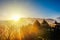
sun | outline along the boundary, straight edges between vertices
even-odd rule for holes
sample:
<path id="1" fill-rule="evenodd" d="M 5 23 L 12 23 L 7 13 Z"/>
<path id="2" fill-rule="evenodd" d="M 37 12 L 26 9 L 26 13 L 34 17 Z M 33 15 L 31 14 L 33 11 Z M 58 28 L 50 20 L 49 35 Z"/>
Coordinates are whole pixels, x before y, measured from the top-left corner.
<path id="1" fill-rule="evenodd" d="M 20 18 L 20 16 L 18 15 L 13 15 L 11 18 L 11 20 L 18 21 Z"/>

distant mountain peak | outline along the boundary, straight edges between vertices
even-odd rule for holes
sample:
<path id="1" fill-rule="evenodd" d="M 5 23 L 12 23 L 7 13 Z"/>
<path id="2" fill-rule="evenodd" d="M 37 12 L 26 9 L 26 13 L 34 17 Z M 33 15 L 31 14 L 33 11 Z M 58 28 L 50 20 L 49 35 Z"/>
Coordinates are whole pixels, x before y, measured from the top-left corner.
<path id="1" fill-rule="evenodd" d="M 57 19 L 60 19 L 60 17 L 57 17 Z"/>
<path id="2" fill-rule="evenodd" d="M 59 24 L 60 22 L 60 17 L 57 17 L 56 20 Z"/>

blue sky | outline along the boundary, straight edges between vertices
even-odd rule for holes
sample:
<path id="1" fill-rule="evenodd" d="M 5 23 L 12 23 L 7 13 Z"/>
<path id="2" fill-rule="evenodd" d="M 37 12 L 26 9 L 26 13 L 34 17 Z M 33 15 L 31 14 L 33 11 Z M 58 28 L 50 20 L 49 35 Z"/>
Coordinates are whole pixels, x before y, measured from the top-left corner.
<path id="1" fill-rule="evenodd" d="M 1 15 L 5 15 L 2 13 L 1 13 L 1 9 L 2 11 L 3 12 L 2 8 L 3 10 L 2 6 L 3 4 L 3 6 L 7 4 L 11 5 L 10 4 L 10 3 L 14 3 L 14 2 L 18 3 L 18 5 L 22 4 L 20 5 L 24 4 L 27 8 L 28 5 L 28 10 L 31 12 L 26 14 L 27 15 L 29 15 L 25 17 L 31 17 L 44 18 L 53 18 L 60 17 L 60 0 L 29 0 L 21 1 L 17 0 L 13 1 L 12 0 L 10 1 L 6 1 L 2 0 L 4 1 L 0 1 L 0 9 L 1 7 L 0 12 L 0 18 L 1 17 L 5 18 L 2 16 Z M 7 14 L 9 15 L 8 12 Z M 25 13 L 24 14 L 25 16 Z"/>
<path id="2" fill-rule="evenodd" d="M 42 11 L 42 17 L 49 17 L 47 18 L 52 17 L 50 18 L 54 17 L 52 18 L 60 16 L 60 1 L 58 0 L 43 0 L 45 1 L 41 0 L 37 0 L 39 1 L 32 1 L 31 3 L 38 11 Z M 39 12 L 38 14 L 40 14 Z"/>

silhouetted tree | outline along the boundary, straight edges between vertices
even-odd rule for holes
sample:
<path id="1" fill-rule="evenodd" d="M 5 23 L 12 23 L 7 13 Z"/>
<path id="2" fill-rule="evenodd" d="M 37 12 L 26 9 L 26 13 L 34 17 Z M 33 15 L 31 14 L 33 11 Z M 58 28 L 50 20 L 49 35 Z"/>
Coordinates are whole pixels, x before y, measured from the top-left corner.
<path id="1" fill-rule="evenodd" d="M 34 24 L 33 22 L 33 26 L 35 26 L 39 28 L 40 28 L 40 24 L 38 20 L 35 20 Z"/>
<path id="2" fill-rule="evenodd" d="M 44 20 L 43 21 L 41 25 L 42 27 L 43 32 L 44 31 L 42 36 L 44 39 L 45 40 L 50 40 L 50 30 L 49 32 L 50 28 L 50 27 L 48 23 Z"/>
<path id="3" fill-rule="evenodd" d="M 56 23 L 55 27 L 54 38 L 54 40 L 60 40 L 60 23 L 57 23 L 55 20 L 55 25 Z"/>

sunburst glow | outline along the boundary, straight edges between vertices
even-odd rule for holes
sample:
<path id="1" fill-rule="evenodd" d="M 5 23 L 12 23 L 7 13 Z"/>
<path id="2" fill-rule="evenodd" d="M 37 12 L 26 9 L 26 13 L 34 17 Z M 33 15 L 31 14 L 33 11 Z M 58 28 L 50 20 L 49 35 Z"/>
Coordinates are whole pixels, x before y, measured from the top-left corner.
<path id="1" fill-rule="evenodd" d="M 11 20 L 18 21 L 20 18 L 20 16 L 18 15 L 13 15 L 11 18 Z"/>

